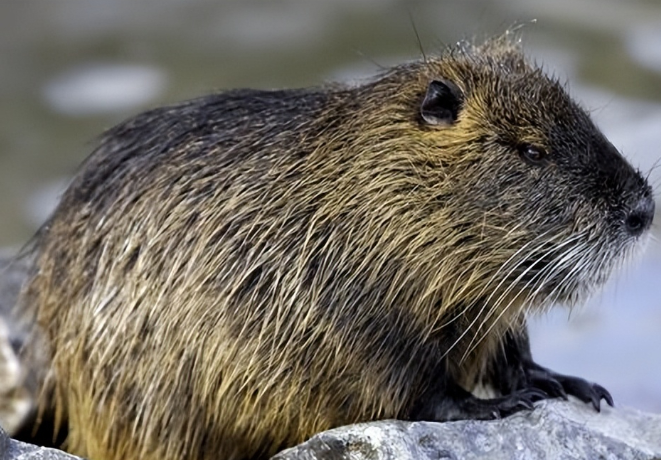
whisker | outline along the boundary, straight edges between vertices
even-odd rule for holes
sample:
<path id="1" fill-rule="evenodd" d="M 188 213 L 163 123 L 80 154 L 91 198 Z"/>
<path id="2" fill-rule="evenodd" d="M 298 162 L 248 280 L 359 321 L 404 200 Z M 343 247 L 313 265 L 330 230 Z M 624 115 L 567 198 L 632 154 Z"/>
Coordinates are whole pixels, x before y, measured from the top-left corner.
<path id="1" fill-rule="evenodd" d="M 480 317 L 489 304 L 489 301 L 493 296 L 499 287 L 507 280 L 508 276 L 522 264 L 525 263 L 526 258 L 522 258 L 515 266 L 511 268 L 507 275 L 501 281 L 486 301 L 482 303 L 482 306 L 468 326 L 464 330 L 461 334 L 446 351 L 443 356 L 445 356 L 458 344 L 471 329 L 480 318 Z M 505 263 L 489 280 L 480 292 L 478 296 L 475 297 L 479 299 L 480 295 L 486 290 L 491 282 L 496 279 L 497 275 L 503 268 Z M 463 316 L 468 310 L 474 306 L 474 304 L 468 304 L 453 320 L 459 316 Z M 515 253 L 519 253 L 523 250 L 530 244 L 537 242 L 537 239 L 541 239 L 541 235 L 540 237 L 532 240 Z M 544 240 L 535 248 L 540 248 L 548 242 Z M 508 262 L 514 259 L 515 255 L 514 255 L 508 259 Z"/>
<path id="2" fill-rule="evenodd" d="M 481 320 L 480 324 L 474 332 L 474 337 L 468 345 L 467 349 L 474 349 L 473 344 L 478 337 L 478 333 L 498 309 L 500 305 L 503 301 L 519 282 L 527 275 L 530 270 L 534 269 L 537 262 L 533 263 L 528 267 L 514 280 L 510 282 L 510 284 L 495 302 L 491 306 L 491 300 L 498 290 L 521 265 L 529 261 L 530 257 L 522 257 L 514 266 L 509 269 L 507 273 L 493 291 L 491 295 L 483 302 L 482 306 L 473 319 L 460 336 L 452 345 L 450 349 L 457 345 L 470 330 L 474 327 L 478 320 Z M 556 239 L 562 238 L 558 233 L 556 237 L 548 239 L 542 239 L 543 234 L 531 241 L 540 243 L 528 251 L 528 254 L 533 254 Z M 537 260 L 541 260 L 553 251 L 557 251 L 558 245 L 552 246 L 543 253 Z M 562 247 L 571 243 L 575 237 L 571 237 L 566 241 L 558 246 Z M 461 360 L 466 358 L 467 354 L 465 353 Z M 487 314 L 483 314 L 488 307 Z M 493 276 L 490 281 L 496 278 Z M 502 317 L 501 313 L 498 318 Z"/>
<path id="3" fill-rule="evenodd" d="M 498 323 L 503 316 L 517 300 L 518 295 L 512 297 L 504 308 L 499 308 L 502 301 L 506 299 L 508 293 L 511 292 L 525 274 L 534 267 L 537 262 L 535 262 L 529 267 L 511 283 L 506 292 L 501 295 L 494 305 L 485 316 L 477 329 L 462 358 L 462 360 L 466 358 L 489 334 Z M 482 335 L 478 334 L 493 314 L 500 309 L 500 312 L 491 325 Z M 550 264 L 545 267 L 525 284 L 520 290 L 521 293 L 536 280 L 545 269 L 554 264 Z M 536 260 L 542 260 L 547 254 L 553 250 L 557 250 L 557 248 L 552 248 L 541 256 Z"/>

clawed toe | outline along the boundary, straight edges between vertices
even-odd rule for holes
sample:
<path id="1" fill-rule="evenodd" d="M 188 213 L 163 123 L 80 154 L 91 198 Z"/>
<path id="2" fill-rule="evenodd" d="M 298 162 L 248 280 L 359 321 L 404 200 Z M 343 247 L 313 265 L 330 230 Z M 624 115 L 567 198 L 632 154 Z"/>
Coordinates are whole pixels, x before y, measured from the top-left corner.
<path id="1" fill-rule="evenodd" d="M 567 395 L 571 395 L 586 403 L 591 404 L 596 411 L 600 411 L 601 399 L 605 400 L 608 405 L 613 406 L 613 398 L 605 388 L 598 384 L 589 382 L 581 378 L 546 372 L 545 376 L 543 371 L 531 374 L 532 380 L 534 384 L 542 388 L 553 397 L 562 397 L 567 400 Z M 556 383 L 563 389 L 560 393 L 554 388 Z"/>
<path id="2" fill-rule="evenodd" d="M 495 400 L 499 416 L 504 417 L 523 410 L 532 410 L 534 407 L 534 402 L 549 398 L 547 393 L 540 389 L 531 387 L 515 392 L 511 394 Z"/>
<path id="3" fill-rule="evenodd" d="M 601 408 L 600 403 L 603 398 L 609 406 L 613 407 L 613 401 L 612 397 L 608 391 L 600 385 L 596 384 L 591 384 L 587 383 L 591 386 L 590 397 L 590 401 L 595 410 L 599 412 Z"/>
<path id="4" fill-rule="evenodd" d="M 568 400 L 567 394 L 561 383 L 557 380 L 548 372 L 534 371 L 529 376 L 531 386 L 542 389 L 547 394 L 549 398 L 560 398 L 564 400 Z"/>

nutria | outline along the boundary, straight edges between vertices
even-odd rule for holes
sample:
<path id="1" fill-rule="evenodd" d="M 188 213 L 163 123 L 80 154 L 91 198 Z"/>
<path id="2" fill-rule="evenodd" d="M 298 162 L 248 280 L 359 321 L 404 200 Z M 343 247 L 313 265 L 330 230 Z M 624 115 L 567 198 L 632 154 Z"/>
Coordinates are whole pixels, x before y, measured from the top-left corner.
<path id="1" fill-rule="evenodd" d="M 599 409 L 601 399 L 612 405 L 611 395 L 602 386 L 547 370 L 532 361 L 525 325 L 526 315 L 557 304 L 580 304 L 646 237 L 655 211 L 650 185 L 609 142 L 559 83 L 526 60 L 517 42 L 505 36 L 480 45 L 459 44 L 436 57 L 397 66 L 362 84 L 279 91 L 234 90 L 148 111 L 108 131 L 73 180 L 54 213 L 35 238 L 36 270 L 24 295 L 47 339 L 52 366 L 43 382 L 42 405 L 55 408 L 58 420 L 69 427 L 68 451 L 94 459 L 261 459 L 323 430 L 345 424 L 388 418 L 424 420 L 492 419 L 530 408 L 536 400 L 573 395 Z M 478 386 L 489 386 L 498 394 L 481 400 L 470 393 Z"/>

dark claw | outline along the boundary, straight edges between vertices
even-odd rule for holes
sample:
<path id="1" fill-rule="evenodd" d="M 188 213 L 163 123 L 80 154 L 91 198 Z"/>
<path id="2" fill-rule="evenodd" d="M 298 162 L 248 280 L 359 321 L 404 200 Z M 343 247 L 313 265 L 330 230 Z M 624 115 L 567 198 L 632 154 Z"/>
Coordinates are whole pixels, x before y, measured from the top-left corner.
<path id="1" fill-rule="evenodd" d="M 547 393 L 540 389 L 531 387 L 517 391 L 509 395 L 497 399 L 497 406 L 500 417 L 505 417 L 523 410 L 532 410 L 534 407 L 534 402 L 545 399 L 549 397 Z"/>
<path id="2" fill-rule="evenodd" d="M 603 398 L 610 406 L 613 406 L 613 401 L 612 397 L 608 391 L 600 385 L 589 382 L 581 378 L 556 375 L 556 379 L 561 383 L 567 394 L 573 395 L 585 403 L 590 403 L 598 413 L 600 410 L 600 402 Z"/>
<path id="3" fill-rule="evenodd" d="M 530 384 L 534 387 L 542 389 L 551 398 L 561 398 L 567 401 L 568 397 L 561 383 L 554 378 L 547 372 L 540 372 L 536 371 L 529 374 Z"/>
<path id="4" fill-rule="evenodd" d="M 516 403 L 516 404 L 513 409 L 528 410 L 532 410 L 534 407 L 532 401 L 526 400 L 521 400 Z M 517 412 L 519 410 L 513 410 L 511 413 Z"/>
<path id="5" fill-rule="evenodd" d="M 593 405 L 597 411 L 600 411 L 600 400 L 603 399 L 606 401 L 609 406 L 613 407 L 613 399 L 609 392 L 605 388 L 598 384 L 594 383 L 592 386 L 594 394 L 593 395 L 593 402 L 592 400 Z"/>
<path id="6" fill-rule="evenodd" d="M 541 400 L 548 399 L 550 395 L 547 392 L 540 388 L 530 388 L 526 390 L 527 395 L 528 393 L 529 399 L 533 402 L 539 401 Z"/>

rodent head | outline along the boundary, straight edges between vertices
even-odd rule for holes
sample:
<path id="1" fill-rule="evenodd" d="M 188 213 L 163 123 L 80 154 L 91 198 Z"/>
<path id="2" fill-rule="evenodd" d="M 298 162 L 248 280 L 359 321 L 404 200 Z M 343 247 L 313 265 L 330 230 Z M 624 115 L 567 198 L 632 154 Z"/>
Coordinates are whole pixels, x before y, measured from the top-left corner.
<path id="1" fill-rule="evenodd" d="M 440 248 L 439 267 L 450 257 L 455 271 L 439 275 L 438 279 L 464 275 L 457 288 L 462 295 L 499 304 L 516 304 L 522 309 L 543 309 L 557 302 L 574 305 L 606 280 L 612 271 L 645 237 L 655 215 L 652 190 L 646 179 L 628 163 L 592 122 L 588 114 L 571 99 L 563 86 L 526 61 L 518 45 L 501 39 L 482 46 L 454 50 L 438 59 L 418 64 L 417 93 L 412 95 L 406 109 L 416 112 L 414 149 L 409 150 L 417 174 L 425 184 L 417 189 L 426 199 L 429 222 L 445 235 L 441 238 L 456 244 Z"/>

